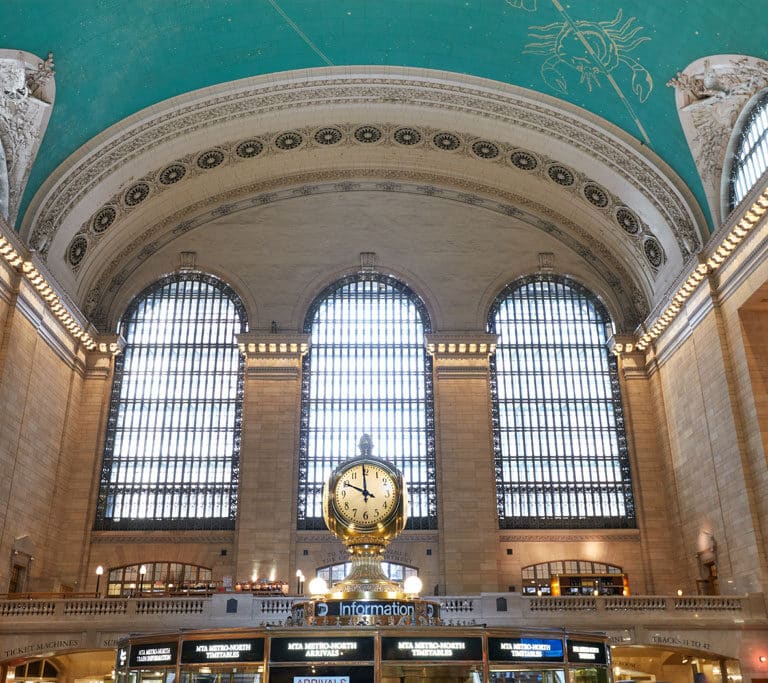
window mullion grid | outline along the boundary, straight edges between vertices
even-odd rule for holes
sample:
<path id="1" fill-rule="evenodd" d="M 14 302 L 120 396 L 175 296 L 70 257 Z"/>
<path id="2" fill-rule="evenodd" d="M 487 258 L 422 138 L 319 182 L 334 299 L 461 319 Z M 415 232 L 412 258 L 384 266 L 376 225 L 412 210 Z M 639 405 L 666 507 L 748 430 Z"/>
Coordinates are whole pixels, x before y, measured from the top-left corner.
<path id="1" fill-rule="evenodd" d="M 400 287 L 391 285 L 385 277 L 364 275 L 349 278 L 332 287 L 310 310 L 322 310 L 331 300 L 340 302 L 335 319 L 331 321 L 333 344 L 328 353 L 334 357 L 334 377 L 324 377 L 320 372 L 309 376 L 310 383 L 324 383 L 325 389 L 310 387 L 304 391 L 305 410 L 312 411 L 317 405 L 308 399 L 324 391 L 326 402 L 334 406 L 331 428 L 343 450 L 356 449 L 355 441 L 360 431 L 369 431 L 374 435 L 379 457 L 394 458 L 406 476 L 414 472 L 414 511 L 421 510 L 418 514 L 429 516 L 426 526 L 434 523 L 431 511 L 424 512 L 424 490 L 431 490 L 431 485 L 421 484 L 420 460 L 430 457 L 429 452 L 422 454 L 415 433 L 415 426 L 421 423 L 419 411 L 426 409 L 419 397 L 418 383 L 405 375 L 419 372 L 419 362 L 413 363 L 413 348 L 418 345 L 418 331 L 412 330 L 421 314 Z M 307 471 L 306 486 L 319 490 L 322 476 L 314 477 L 307 466 L 314 448 L 313 442 L 319 442 L 323 426 L 308 413 L 301 426 L 307 430 L 302 436 L 302 461 L 299 466 L 300 472 Z M 301 528 L 310 528 L 321 523 L 309 500 L 301 501 L 299 515 Z M 316 336 L 323 321 L 313 312 L 305 328 Z M 328 465 L 335 466 L 342 454 L 334 452 Z M 413 308 L 413 317 L 404 317 L 405 303 Z M 317 343 L 311 352 L 314 362 Z M 326 423 L 324 432 L 330 431 Z"/>

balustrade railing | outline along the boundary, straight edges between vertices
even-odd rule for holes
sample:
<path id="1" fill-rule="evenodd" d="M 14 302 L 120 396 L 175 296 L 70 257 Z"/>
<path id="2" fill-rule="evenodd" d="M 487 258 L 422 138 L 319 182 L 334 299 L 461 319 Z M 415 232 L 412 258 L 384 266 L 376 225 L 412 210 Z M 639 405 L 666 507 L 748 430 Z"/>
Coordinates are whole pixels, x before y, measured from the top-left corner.
<path id="1" fill-rule="evenodd" d="M 608 628 L 630 617 L 637 624 L 647 619 L 659 624 L 676 624 L 696 613 L 698 623 L 739 620 L 768 620 L 762 594 L 747 596 L 533 596 L 505 593 L 494 593 L 469 596 L 442 596 L 429 598 L 440 603 L 442 623 L 449 625 L 491 624 L 566 625 Z M 87 628 L 90 620 L 115 631 L 132 630 L 154 624 L 154 617 L 163 617 L 163 624 L 181 628 L 199 628 L 213 620 L 217 623 L 237 625 L 287 625 L 293 603 L 307 598 L 297 597 L 258 596 L 245 593 L 217 593 L 209 596 L 142 596 L 119 598 L 83 596 L 53 597 L 0 597 L 0 631 L 8 632 L 25 623 L 38 626 L 56 624 L 63 628 Z"/>

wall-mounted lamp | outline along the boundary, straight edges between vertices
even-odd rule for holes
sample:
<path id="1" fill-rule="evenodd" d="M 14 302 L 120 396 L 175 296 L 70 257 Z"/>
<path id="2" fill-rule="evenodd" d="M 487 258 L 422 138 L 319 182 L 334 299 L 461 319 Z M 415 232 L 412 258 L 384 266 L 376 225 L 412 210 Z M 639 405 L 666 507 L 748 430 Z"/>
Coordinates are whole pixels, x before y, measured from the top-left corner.
<path id="1" fill-rule="evenodd" d="M 95 571 L 97 577 L 96 588 L 95 592 L 97 597 L 101 596 L 100 595 L 100 579 L 104 572 L 104 566 L 98 565 Z"/>
<path id="2" fill-rule="evenodd" d="M 762 655 L 758 657 L 758 661 L 761 663 L 766 663 L 767 660 L 768 662 L 768 656 L 764 655 Z"/>
<path id="3" fill-rule="evenodd" d="M 305 577 L 299 568 L 296 572 L 297 582 L 297 595 L 302 595 L 304 586 Z"/>
<path id="4" fill-rule="evenodd" d="M 677 589 L 677 595 L 678 597 L 682 597 L 683 593 L 682 589 Z"/>
<path id="5" fill-rule="evenodd" d="M 142 593 L 144 590 L 144 586 L 145 578 L 147 571 L 147 566 L 142 564 L 139 569 L 140 580 L 139 585 L 139 593 Z"/>

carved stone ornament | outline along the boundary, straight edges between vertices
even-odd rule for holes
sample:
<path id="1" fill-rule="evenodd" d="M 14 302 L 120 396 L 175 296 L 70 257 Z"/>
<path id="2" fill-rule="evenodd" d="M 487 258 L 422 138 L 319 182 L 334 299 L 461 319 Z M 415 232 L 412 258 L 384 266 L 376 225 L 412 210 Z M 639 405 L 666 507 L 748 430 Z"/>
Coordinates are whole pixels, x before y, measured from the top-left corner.
<path id="1" fill-rule="evenodd" d="M 745 105 L 753 95 L 768 86 L 768 62 L 752 57 L 740 55 L 716 55 L 696 60 L 666 84 L 670 87 L 674 87 L 676 92 L 676 102 L 681 123 L 701 178 L 715 225 L 719 225 L 724 218 L 723 175 L 726 155 L 736 122 Z"/>
<path id="2" fill-rule="evenodd" d="M 0 49 L 0 214 L 12 225 L 15 221 L 29 174 L 50 116 L 54 94 L 53 71 L 53 58 L 50 52 L 45 61 L 25 52 Z"/>

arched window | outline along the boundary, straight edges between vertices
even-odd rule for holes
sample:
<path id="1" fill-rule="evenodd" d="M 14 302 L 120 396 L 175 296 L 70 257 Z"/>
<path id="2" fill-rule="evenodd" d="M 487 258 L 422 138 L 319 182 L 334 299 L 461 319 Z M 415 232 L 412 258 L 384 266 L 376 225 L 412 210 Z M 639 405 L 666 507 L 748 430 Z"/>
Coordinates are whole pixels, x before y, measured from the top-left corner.
<path id="1" fill-rule="evenodd" d="M 492 305 L 489 317 L 489 331 L 500 335 L 495 357 L 490 360 L 498 511 L 501 528 L 541 528 L 634 527 L 635 516 L 616 360 L 607 350 L 606 343 L 611 328 L 607 311 L 594 295 L 572 280 L 558 276 L 538 275 L 520 279 L 503 290 Z"/>
<path id="2" fill-rule="evenodd" d="M 107 574 L 107 595 L 113 597 L 122 597 L 145 593 L 207 593 L 215 591 L 217 586 L 212 579 L 212 570 L 206 567 L 176 562 L 148 562 L 110 568 Z"/>
<path id="3" fill-rule="evenodd" d="M 233 529 L 236 515 L 244 365 L 237 348 L 236 335 L 246 329 L 245 310 L 238 296 L 227 286 L 212 276 L 192 273 L 176 273 L 145 289 L 130 305 L 120 324 L 126 343 L 125 352 L 117 357 L 108 421 L 95 529 Z"/>
<path id="4" fill-rule="evenodd" d="M 731 210 L 737 206 L 768 168 L 768 90 L 764 90 L 751 104 L 749 112 L 744 120 L 733 158 L 731 169 L 730 192 L 729 200 Z"/>
<path id="5" fill-rule="evenodd" d="M 349 573 L 351 569 L 351 562 L 328 565 L 317 568 L 315 575 L 322 578 L 330 585 L 344 579 Z M 382 572 L 392 581 L 402 581 L 411 576 L 418 576 L 419 573 L 417 568 L 412 566 L 393 562 L 381 562 Z"/>
<path id="6" fill-rule="evenodd" d="M 361 273 L 343 279 L 326 288 L 312 304 L 305 320 L 305 331 L 311 334 L 310 350 L 304 360 L 303 373 L 298 505 L 298 525 L 300 529 L 325 529 L 322 519 L 322 486 L 334 467 L 343 460 L 358 454 L 357 441 L 364 432 L 373 436 L 374 455 L 390 461 L 403 472 L 410 494 L 409 529 L 436 529 L 436 503 L 433 406 L 431 360 L 425 351 L 424 334 L 430 330 L 427 312 L 423 303 L 409 288 L 392 277 L 371 273 Z"/>

